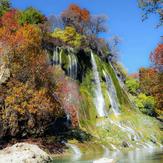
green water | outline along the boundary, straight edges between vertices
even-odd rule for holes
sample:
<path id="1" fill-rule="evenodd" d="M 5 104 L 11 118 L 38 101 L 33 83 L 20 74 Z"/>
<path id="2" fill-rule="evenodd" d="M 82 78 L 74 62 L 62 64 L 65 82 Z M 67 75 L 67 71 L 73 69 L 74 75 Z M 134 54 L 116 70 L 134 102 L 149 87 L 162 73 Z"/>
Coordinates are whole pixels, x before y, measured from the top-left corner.
<path id="1" fill-rule="evenodd" d="M 141 149 L 137 150 L 123 154 L 119 152 L 116 152 L 108 154 L 109 155 L 104 157 L 110 159 L 112 158 L 114 163 L 163 163 L 163 149 L 148 149 L 140 150 Z M 87 160 L 83 155 L 82 158 L 76 161 L 74 156 L 71 157 L 54 159 L 54 163 L 94 163 L 92 162 L 99 159 L 93 159 L 97 156 L 92 156 L 92 158 L 91 160 Z M 100 162 L 98 163 L 102 163 L 104 162 Z"/>

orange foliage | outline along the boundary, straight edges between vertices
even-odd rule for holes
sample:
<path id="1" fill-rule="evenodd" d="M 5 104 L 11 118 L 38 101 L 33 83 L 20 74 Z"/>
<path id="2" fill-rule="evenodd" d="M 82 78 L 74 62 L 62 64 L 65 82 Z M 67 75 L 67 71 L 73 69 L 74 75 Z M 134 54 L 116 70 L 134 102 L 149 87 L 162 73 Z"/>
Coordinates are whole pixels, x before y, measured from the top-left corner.
<path id="1" fill-rule="evenodd" d="M 153 95 L 153 87 L 156 83 L 157 78 L 156 77 L 156 73 L 157 73 L 155 69 L 151 68 L 142 68 L 139 70 L 139 74 L 140 88 L 141 90 L 148 95 Z"/>
<path id="2" fill-rule="evenodd" d="M 90 17 L 90 15 L 89 11 L 85 9 L 81 9 L 80 7 L 75 4 L 70 4 L 69 9 L 70 10 L 74 12 L 79 16 L 82 21 L 88 21 Z"/>
<path id="3" fill-rule="evenodd" d="M 18 19 L 16 10 L 13 11 L 5 14 L 2 18 L 2 26 L 0 29 L 0 34 L 1 46 L 3 47 L 0 52 L 6 58 L 8 66 L 10 69 L 13 77 L 17 78 L 19 80 L 24 82 L 28 80 L 30 80 L 35 83 L 37 79 L 37 84 L 41 84 L 44 82 L 48 82 L 49 76 L 49 67 L 47 63 L 46 56 L 45 52 L 43 51 L 41 47 L 42 41 L 42 34 L 40 29 L 38 26 L 29 24 L 25 24 L 24 26 L 16 26 L 15 30 L 9 30 L 9 26 L 13 26 L 10 24 L 17 24 Z M 14 18 L 14 19 L 10 21 L 10 19 L 4 20 L 6 16 L 7 15 L 12 15 L 8 18 Z M 7 48 L 8 52 L 6 54 L 5 52 Z"/>
<path id="4" fill-rule="evenodd" d="M 22 134 L 24 129 L 26 134 L 35 134 L 39 135 L 43 134 L 50 122 L 53 122 L 56 118 L 61 116 L 64 114 L 63 110 L 58 102 L 49 94 L 47 89 L 43 88 L 39 90 L 34 89 L 34 87 L 32 87 L 27 83 L 25 84 L 18 81 L 14 79 L 11 79 L 7 84 L 6 90 L 5 95 L 6 93 L 6 98 L 4 98 L 4 108 L 6 109 L 0 110 L 1 112 L 4 128 L 8 128 L 9 131 L 12 136 L 15 136 L 20 133 Z M 22 125 L 19 124 L 21 123 Z"/>
<path id="5" fill-rule="evenodd" d="M 72 26 L 78 31 L 76 32 L 83 33 L 85 26 L 86 28 L 86 24 L 90 19 L 90 15 L 89 11 L 85 9 L 81 9 L 80 7 L 75 4 L 70 4 L 69 8 L 63 12 L 61 16 L 65 26 Z"/>
<path id="6" fill-rule="evenodd" d="M 148 95 L 150 95 L 154 97 L 155 97 L 156 101 L 156 106 L 157 106 L 155 111 L 157 112 L 155 113 L 162 114 L 163 112 L 163 75 L 157 71 L 153 68 L 149 68 L 145 69 L 146 68 L 141 68 L 139 72 L 140 87 L 142 91 Z"/>

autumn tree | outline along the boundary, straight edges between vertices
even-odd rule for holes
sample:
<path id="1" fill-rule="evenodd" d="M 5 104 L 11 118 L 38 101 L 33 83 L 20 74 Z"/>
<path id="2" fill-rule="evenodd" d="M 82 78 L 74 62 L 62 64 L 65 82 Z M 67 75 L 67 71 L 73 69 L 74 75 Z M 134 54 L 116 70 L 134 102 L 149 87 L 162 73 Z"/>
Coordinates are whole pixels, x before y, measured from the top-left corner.
<path id="1" fill-rule="evenodd" d="M 53 68 L 48 64 L 45 51 L 42 47 L 42 40 L 43 38 L 42 31 L 38 25 L 34 24 L 29 24 L 20 25 L 19 20 L 21 14 L 20 11 L 15 10 L 11 10 L 5 13 L 1 18 L 0 35 L 0 58 L 4 58 L 4 61 L 7 68 L 9 68 L 11 76 L 5 84 L 6 85 L 0 85 L 0 104 L 0 117 L 4 136 L 15 136 L 19 135 L 21 137 L 33 135 L 36 136 L 44 135 L 49 125 L 55 121 L 58 117 L 63 116 L 64 112 L 61 105 L 55 98 L 53 94 L 55 91 L 55 84 L 53 72 Z"/>
<path id="2" fill-rule="evenodd" d="M 50 124 L 56 120 L 59 117 L 63 116 L 64 112 L 62 108 L 61 110 L 61 105 L 49 94 L 47 89 L 46 88 L 42 88 L 38 90 L 33 87 L 27 83 L 23 83 L 12 78 L 7 84 L 8 85 L 4 86 L 0 85 L 0 90 L 3 90 L 3 92 L 0 91 L 1 105 L 3 100 L 3 106 L 4 107 L 0 108 L 0 113 L 2 120 L 1 122 L 3 126 L 3 131 L 1 131 L 2 136 L 7 136 L 7 135 L 15 137 L 15 136 L 19 136 L 19 138 L 30 136 L 39 136 L 43 135 L 50 126 Z M 2 95 L 5 93 L 5 96 Z"/>
<path id="3" fill-rule="evenodd" d="M 88 22 L 90 18 L 90 14 L 88 10 L 84 9 L 82 9 L 78 6 L 75 4 L 70 4 L 70 6 L 64 11 L 63 12 L 61 16 L 64 24 L 64 26 L 71 26 L 73 27 L 78 31 L 76 32 L 83 33 L 86 23 Z"/>
<path id="4" fill-rule="evenodd" d="M 157 81 L 157 75 L 156 75 L 157 73 L 155 69 L 153 68 L 141 68 L 139 71 L 139 75 L 140 87 L 141 91 L 147 95 L 153 95 L 153 86 L 156 85 Z"/>
<path id="5" fill-rule="evenodd" d="M 151 53 L 150 57 L 151 61 L 156 69 L 160 72 L 163 72 L 163 43 L 159 43 L 161 44 L 158 44 L 157 48 L 155 49 L 153 53 Z"/>

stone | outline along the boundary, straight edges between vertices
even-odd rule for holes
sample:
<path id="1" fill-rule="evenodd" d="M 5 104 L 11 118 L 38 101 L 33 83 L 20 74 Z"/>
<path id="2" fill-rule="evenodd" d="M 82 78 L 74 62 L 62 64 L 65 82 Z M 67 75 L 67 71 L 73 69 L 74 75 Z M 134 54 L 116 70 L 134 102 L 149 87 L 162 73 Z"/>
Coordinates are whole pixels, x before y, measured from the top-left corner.
<path id="1" fill-rule="evenodd" d="M 115 160 L 106 158 L 103 158 L 93 161 L 93 163 L 115 163 Z"/>
<path id="2" fill-rule="evenodd" d="M 0 151 L 0 163 L 43 163 L 47 163 L 52 161 L 52 158 L 45 152 L 36 145 L 27 143 L 18 143 L 10 147 L 8 147 Z"/>
<path id="3" fill-rule="evenodd" d="M 129 143 L 127 141 L 123 141 L 122 143 L 122 147 L 127 148 L 129 147 Z"/>

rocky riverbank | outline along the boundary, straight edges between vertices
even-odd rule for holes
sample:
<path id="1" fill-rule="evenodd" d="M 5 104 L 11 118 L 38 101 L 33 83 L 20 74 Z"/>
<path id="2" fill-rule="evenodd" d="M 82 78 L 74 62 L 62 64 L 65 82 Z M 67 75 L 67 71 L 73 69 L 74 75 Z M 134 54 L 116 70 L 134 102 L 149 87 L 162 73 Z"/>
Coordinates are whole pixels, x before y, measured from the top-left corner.
<path id="1" fill-rule="evenodd" d="M 27 143 L 18 143 L 10 147 L 8 147 L 0 151 L 0 162 L 3 163 L 47 163 L 52 161 L 52 158 L 45 152 L 36 145 Z"/>

